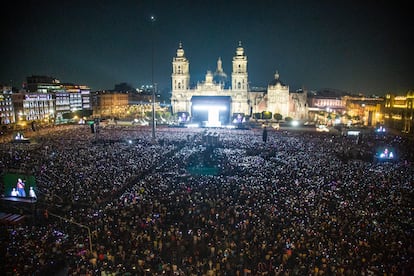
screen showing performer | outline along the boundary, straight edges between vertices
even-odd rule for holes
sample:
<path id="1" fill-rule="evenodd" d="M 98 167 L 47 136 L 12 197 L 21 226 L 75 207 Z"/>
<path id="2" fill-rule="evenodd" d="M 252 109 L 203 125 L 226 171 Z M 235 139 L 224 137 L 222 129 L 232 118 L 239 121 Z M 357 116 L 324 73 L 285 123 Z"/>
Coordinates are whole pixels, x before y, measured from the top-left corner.
<path id="1" fill-rule="evenodd" d="M 22 197 L 26 197 L 25 186 L 25 182 L 20 178 L 19 177 L 16 184 L 16 188 L 18 192 L 18 195 Z"/>
<path id="2" fill-rule="evenodd" d="M 4 190 L 6 196 L 27 198 L 32 197 L 36 198 L 37 187 L 35 177 L 31 175 L 19 173 L 5 173 L 1 180 Z M 30 189 L 34 190 L 32 193 Z"/>

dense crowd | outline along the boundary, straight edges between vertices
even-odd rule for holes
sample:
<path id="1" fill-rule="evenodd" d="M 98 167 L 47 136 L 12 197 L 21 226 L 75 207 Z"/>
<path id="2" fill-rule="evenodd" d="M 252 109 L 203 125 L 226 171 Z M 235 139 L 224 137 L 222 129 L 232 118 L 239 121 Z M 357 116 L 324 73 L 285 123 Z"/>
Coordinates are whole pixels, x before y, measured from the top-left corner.
<path id="1" fill-rule="evenodd" d="M 0 167 L 3 172 L 10 170 L 22 171 L 36 177 L 38 201 L 35 217 L 19 225 L 1 225 L 1 248 L 5 275 L 40 275 L 62 271 L 69 275 L 410 275 L 414 274 L 413 257 L 413 191 L 414 177 L 412 141 L 393 135 L 369 135 L 358 141 L 353 137 L 324 133 L 268 130 L 266 142 L 262 136 L 262 130 L 157 128 L 157 143 L 152 142 L 151 129 L 143 127 L 108 126 L 93 135 L 86 126 L 62 126 L 31 134 L 33 143 L 27 144 L 0 143 Z M 377 146 L 391 145 L 399 156 L 392 162 L 379 162 L 373 158 Z M 219 137 L 214 144 L 207 143 L 210 136 Z"/>

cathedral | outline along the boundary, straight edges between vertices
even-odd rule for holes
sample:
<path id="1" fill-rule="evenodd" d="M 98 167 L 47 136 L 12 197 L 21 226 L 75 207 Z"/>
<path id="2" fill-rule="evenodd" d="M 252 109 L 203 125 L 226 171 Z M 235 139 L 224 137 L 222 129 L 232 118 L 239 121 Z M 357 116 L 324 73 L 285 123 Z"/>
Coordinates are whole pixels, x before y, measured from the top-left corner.
<path id="1" fill-rule="evenodd" d="M 248 78 L 247 57 L 240 41 L 232 60 L 232 70 L 230 81 L 227 75 L 223 70 L 221 58 L 218 58 L 216 72 L 207 71 L 204 82 L 200 82 L 194 87 L 190 87 L 190 70 L 189 61 L 180 42 L 176 55 L 173 59 L 172 64 L 172 93 L 171 102 L 173 114 L 177 115 L 180 122 L 191 122 L 200 124 L 204 126 L 218 126 L 227 125 L 231 123 L 241 123 L 248 119 L 264 113 L 270 114 L 271 118 L 275 114 L 281 114 L 283 118 L 288 117 L 295 119 L 303 119 L 306 114 L 306 92 L 299 92 L 289 93 L 289 87 L 280 81 L 278 72 L 275 77 L 268 85 L 266 91 L 250 91 Z"/>

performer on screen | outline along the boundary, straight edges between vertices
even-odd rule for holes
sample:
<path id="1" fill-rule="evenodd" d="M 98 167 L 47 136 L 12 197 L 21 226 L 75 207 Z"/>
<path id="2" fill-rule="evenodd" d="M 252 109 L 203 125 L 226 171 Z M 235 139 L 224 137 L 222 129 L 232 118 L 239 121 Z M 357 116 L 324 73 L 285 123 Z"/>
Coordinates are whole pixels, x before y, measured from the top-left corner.
<path id="1" fill-rule="evenodd" d="M 36 199 L 37 197 L 35 192 L 32 186 L 31 186 L 29 190 L 29 196 L 32 198 Z"/>
<path id="2" fill-rule="evenodd" d="M 17 183 L 16 187 L 19 194 L 19 196 L 24 197 L 26 197 L 25 189 L 25 185 L 24 181 L 20 178 L 19 177 Z"/>

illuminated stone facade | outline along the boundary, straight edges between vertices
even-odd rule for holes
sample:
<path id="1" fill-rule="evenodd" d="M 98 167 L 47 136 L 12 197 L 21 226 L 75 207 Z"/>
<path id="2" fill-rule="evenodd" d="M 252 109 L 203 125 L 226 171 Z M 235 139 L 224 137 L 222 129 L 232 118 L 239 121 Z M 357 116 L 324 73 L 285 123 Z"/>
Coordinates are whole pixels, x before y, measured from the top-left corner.
<path id="1" fill-rule="evenodd" d="M 194 96 L 219 96 L 231 98 L 230 109 L 230 114 L 240 113 L 249 114 L 248 80 L 247 65 L 247 57 L 241 44 L 237 47 L 235 56 L 233 57 L 232 88 L 226 88 L 225 83 L 225 74 L 222 69 L 221 59 L 219 57 L 217 64 L 217 71 L 213 74 L 210 70 L 206 74 L 205 81 L 197 84 L 195 88 L 190 88 L 190 77 L 189 62 L 184 54 L 184 50 L 180 44 L 172 63 L 173 67 L 172 78 L 172 96 L 171 100 L 172 110 L 174 114 L 181 112 L 187 112 L 191 117 L 192 111 L 192 100 Z M 218 80 L 216 77 L 222 77 L 222 80 Z"/>
<path id="2" fill-rule="evenodd" d="M 290 116 L 294 118 L 302 119 L 307 116 L 306 101 L 306 93 L 297 93 L 290 95 L 289 91 L 289 87 L 280 81 L 278 72 L 275 75 L 275 79 L 268 84 L 267 91 L 257 92 L 251 92 L 249 87 L 248 72 L 247 66 L 248 59 L 240 42 L 232 59 L 232 69 L 230 85 L 227 85 L 226 79 L 227 75 L 223 71 L 221 57 L 217 62 L 217 68 L 215 72 L 207 71 L 205 81 L 197 83 L 196 87 L 190 87 L 190 70 L 189 61 L 186 57 L 181 42 L 173 59 L 172 64 L 172 93 L 171 102 L 173 114 L 182 113 L 187 113 L 191 118 L 193 110 L 194 99 L 198 97 L 226 97 L 230 98 L 229 109 L 230 107 L 229 116 L 234 118 L 235 114 L 243 114 L 250 118 L 254 113 L 269 112 L 273 114 L 279 113 L 284 117 Z"/>
<path id="3" fill-rule="evenodd" d="M 289 116 L 289 101 L 290 103 L 289 94 L 289 86 L 288 86 L 281 82 L 278 71 L 276 72 L 274 80 L 268 85 L 267 92 L 267 102 L 266 111 L 270 111 L 274 114 L 282 114 L 282 116 Z"/>

